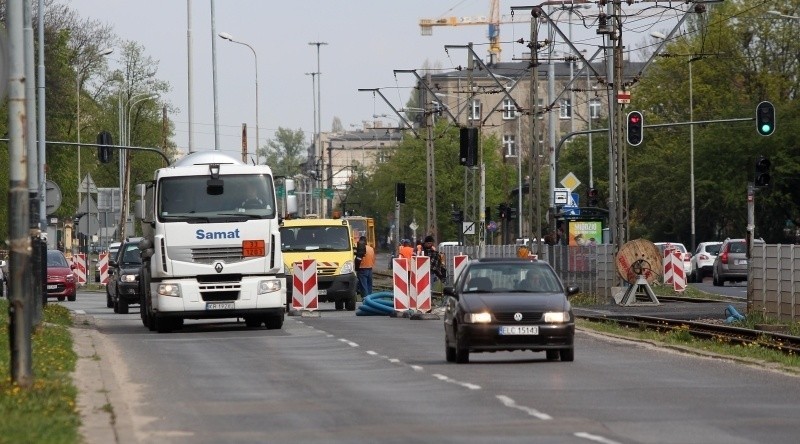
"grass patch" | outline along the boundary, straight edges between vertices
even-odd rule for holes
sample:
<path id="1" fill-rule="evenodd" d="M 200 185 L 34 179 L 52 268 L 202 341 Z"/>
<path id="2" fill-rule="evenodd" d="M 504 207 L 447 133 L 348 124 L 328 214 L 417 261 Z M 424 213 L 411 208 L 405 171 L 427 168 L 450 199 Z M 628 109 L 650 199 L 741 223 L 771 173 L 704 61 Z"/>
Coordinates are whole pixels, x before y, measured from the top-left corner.
<path id="1" fill-rule="evenodd" d="M 662 332 L 624 326 L 614 322 L 597 322 L 580 319 L 576 321 L 577 326 L 601 333 L 611 334 L 641 340 L 645 340 L 666 345 L 679 345 L 727 356 L 754 359 L 781 366 L 790 371 L 800 374 L 800 356 L 793 354 L 785 354 L 781 352 L 763 347 L 757 344 L 744 345 L 732 343 L 723 339 L 697 339 L 690 335 L 687 329 L 680 329 Z"/>
<path id="2" fill-rule="evenodd" d="M 70 311 L 61 305 L 48 304 L 43 311 L 43 322 L 32 335 L 32 363 L 33 385 L 25 390 L 11 381 L 8 299 L 1 299 L 0 304 L 0 374 L 4 375 L 0 380 L 0 443 L 72 443 L 79 442 L 80 417 L 76 407 L 77 391 L 72 382 L 71 374 L 75 369 L 77 357 L 73 350 L 72 338 L 68 328 L 71 324 Z"/>

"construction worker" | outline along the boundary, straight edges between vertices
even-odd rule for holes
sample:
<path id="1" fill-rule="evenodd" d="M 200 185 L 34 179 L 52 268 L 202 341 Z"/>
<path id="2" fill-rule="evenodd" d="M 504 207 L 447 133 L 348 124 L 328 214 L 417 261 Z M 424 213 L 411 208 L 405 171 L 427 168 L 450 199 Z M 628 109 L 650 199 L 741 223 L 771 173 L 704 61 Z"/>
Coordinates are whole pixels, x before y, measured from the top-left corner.
<path id="1" fill-rule="evenodd" d="M 373 290 L 372 286 L 373 282 L 372 269 L 375 263 L 375 252 L 373 247 L 366 243 L 366 236 L 361 236 L 359 240 L 359 244 L 363 243 L 365 247 L 365 252 L 360 261 L 357 270 L 357 275 L 359 284 L 359 288 L 362 295 L 362 299 L 371 294 Z"/>

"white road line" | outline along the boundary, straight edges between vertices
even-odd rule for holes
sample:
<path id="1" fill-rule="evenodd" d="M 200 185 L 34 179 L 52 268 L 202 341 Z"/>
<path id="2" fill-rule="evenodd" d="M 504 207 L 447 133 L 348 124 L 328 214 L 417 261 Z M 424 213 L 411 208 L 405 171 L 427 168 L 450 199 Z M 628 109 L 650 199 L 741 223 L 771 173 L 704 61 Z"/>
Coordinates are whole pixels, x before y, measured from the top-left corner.
<path id="1" fill-rule="evenodd" d="M 578 432 L 574 434 L 576 437 L 583 438 L 588 440 L 605 444 L 620 444 L 619 442 L 608 439 L 601 436 L 591 434 L 584 432 Z"/>
<path id="2" fill-rule="evenodd" d="M 496 398 L 502 402 L 506 407 L 517 409 L 522 411 L 530 415 L 542 420 L 550 420 L 553 418 L 551 416 L 545 413 L 540 412 L 532 408 L 525 406 L 519 405 L 511 398 L 507 396 L 503 395 L 497 395 Z"/>
<path id="3" fill-rule="evenodd" d="M 74 310 L 74 313 L 82 315 L 86 314 L 87 313 L 83 310 Z"/>
<path id="4" fill-rule="evenodd" d="M 481 388 L 480 386 L 475 384 L 459 381 L 451 378 L 445 375 L 439 374 L 433 374 L 432 376 L 444 382 L 446 382 L 461 386 L 471 390 L 480 390 Z"/>
<path id="5" fill-rule="evenodd" d="M 415 365 L 411 365 L 411 368 L 416 371 L 424 371 L 424 368 L 421 366 Z"/>
<path id="6" fill-rule="evenodd" d="M 344 338 L 340 338 L 339 341 L 347 344 L 352 347 L 358 347 L 360 346 L 356 343 L 348 340 Z"/>

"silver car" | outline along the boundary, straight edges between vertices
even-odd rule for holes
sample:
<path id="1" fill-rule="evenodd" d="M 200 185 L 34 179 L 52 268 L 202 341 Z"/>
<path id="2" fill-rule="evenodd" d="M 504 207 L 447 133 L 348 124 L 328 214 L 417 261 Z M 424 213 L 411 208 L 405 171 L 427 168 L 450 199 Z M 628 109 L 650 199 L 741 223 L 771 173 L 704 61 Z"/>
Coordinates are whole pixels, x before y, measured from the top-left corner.
<path id="1" fill-rule="evenodd" d="M 713 279 L 713 285 L 718 286 L 724 286 L 726 281 L 737 282 L 747 281 L 748 274 L 747 241 L 742 238 L 732 239 L 729 238 L 724 241 L 720 248 L 719 253 L 714 262 L 712 275 Z M 755 239 L 753 243 L 765 243 L 760 239 Z"/>

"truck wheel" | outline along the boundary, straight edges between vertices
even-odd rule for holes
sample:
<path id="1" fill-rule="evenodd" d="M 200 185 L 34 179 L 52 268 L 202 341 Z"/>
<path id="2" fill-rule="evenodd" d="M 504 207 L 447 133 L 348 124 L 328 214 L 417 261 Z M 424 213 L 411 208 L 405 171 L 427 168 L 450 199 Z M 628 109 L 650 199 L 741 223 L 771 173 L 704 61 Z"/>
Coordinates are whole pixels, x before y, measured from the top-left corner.
<path id="1" fill-rule="evenodd" d="M 245 323 L 247 327 L 252 328 L 256 328 L 260 327 L 263 321 L 260 317 L 250 316 L 246 317 L 244 317 Z"/>
<path id="2" fill-rule="evenodd" d="M 344 306 L 344 301 L 338 299 L 334 301 L 335 307 L 335 309 L 338 311 L 342 310 Z"/>
<path id="3" fill-rule="evenodd" d="M 283 315 L 277 315 L 275 316 L 270 316 L 265 318 L 265 322 L 266 328 L 271 330 L 283 328 L 282 327 L 284 319 Z"/>
<path id="4" fill-rule="evenodd" d="M 110 293 L 109 294 L 107 290 L 106 292 L 107 296 L 106 304 L 107 302 L 107 308 L 113 308 L 113 302 Z"/>
<path id="5" fill-rule="evenodd" d="M 346 301 L 345 303 L 345 307 L 347 311 L 355 311 L 356 307 L 356 298 L 355 296 L 351 299 Z"/>

